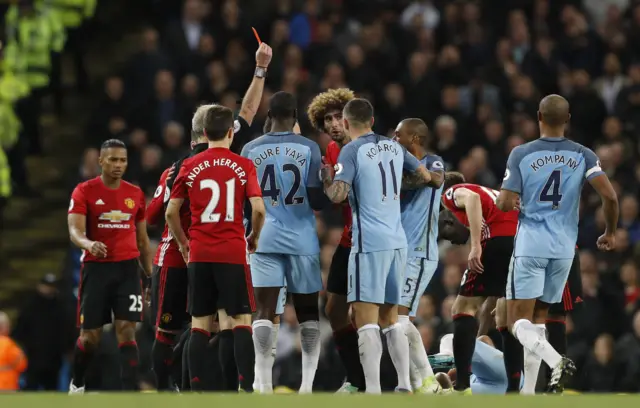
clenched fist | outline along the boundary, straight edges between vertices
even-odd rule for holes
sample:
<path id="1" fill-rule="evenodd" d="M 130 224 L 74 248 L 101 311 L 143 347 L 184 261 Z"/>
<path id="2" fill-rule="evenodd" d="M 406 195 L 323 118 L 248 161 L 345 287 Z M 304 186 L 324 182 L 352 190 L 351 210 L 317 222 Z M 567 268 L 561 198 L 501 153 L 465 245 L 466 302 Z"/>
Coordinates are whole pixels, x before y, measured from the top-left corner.
<path id="1" fill-rule="evenodd" d="M 272 48 L 264 42 L 260 44 L 258 49 L 256 53 L 256 64 L 258 67 L 267 68 L 272 60 Z"/>

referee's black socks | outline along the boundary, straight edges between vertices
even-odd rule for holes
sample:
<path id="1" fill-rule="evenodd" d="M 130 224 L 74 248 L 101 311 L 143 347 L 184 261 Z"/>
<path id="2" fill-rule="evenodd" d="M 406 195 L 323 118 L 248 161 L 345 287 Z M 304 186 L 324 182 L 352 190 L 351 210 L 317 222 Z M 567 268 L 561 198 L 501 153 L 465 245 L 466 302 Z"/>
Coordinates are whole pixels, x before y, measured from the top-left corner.
<path id="1" fill-rule="evenodd" d="M 204 391 L 202 381 L 204 378 L 206 366 L 206 360 L 202 357 L 205 355 L 207 346 L 209 341 L 210 333 L 206 330 L 195 328 L 191 328 L 191 334 L 188 347 L 188 352 L 189 374 L 191 390 L 196 392 L 200 392 Z"/>
<path id="2" fill-rule="evenodd" d="M 502 337 L 504 362 L 508 380 L 507 392 L 519 392 L 520 388 L 521 378 L 524 367 L 524 352 L 521 344 L 506 327 L 500 327 L 498 329 Z"/>
<path id="3" fill-rule="evenodd" d="M 170 390 L 169 379 L 173 363 L 173 347 L 175 343 L 176 334 L 162 331 L 156 331 L 156 337 L 152 349 L 152 371 L 154 372 L 156 379 L 156 386 L 159 391 L 166 391 Z"/>
<path id="4" fill-rule="evenodd" d="M 453 316 L 454 329 L 453 346 L 453 351 L 456 370 L 456 378 L 455 389 L 461 391 L 470 387 L 470 379 L 472 358 L 475 348 L 475 344 L 478 328 L 478 324 L 474 316 L 463 314 L 458 314 Z"/>

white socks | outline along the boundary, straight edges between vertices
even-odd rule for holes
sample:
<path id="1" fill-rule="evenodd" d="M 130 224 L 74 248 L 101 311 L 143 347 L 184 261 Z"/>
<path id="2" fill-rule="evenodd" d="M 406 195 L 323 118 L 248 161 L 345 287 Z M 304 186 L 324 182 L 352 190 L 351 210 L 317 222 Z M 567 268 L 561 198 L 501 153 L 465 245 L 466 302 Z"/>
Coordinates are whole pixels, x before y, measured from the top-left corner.
<path id="1" fill-rule="evenodd" d="M 542 359 L 536 354 L 532 352 L 528 349 L 524 347 L 524 374 L 523 385 L 520 393 L 526 395 L 534 395 Z M 546 338 L 545 324 L 534 324 L 535 327 L 538 333 L 542 338 Z"/>
<path id="2" fill-rule="evenodd" d="M 272 345 L 273 341 L 272 337 L 273 327 L 273 323 L 269 320 L 257 320 L 252 323 L 253 335 L 253 339 L 255 354 L 255 374 L 254 391 L 262 393 L 273 393 L 272 372 L 274 360 L 274 356 L 272 356 Z"/>
<path id="3" fill-rule="evenodd" d="M 386 336 L 389 352 L 393 363 L 396 369 L 398 377 L 398 388 L 410 391 L 412 390 L 410 379 L 410 361 L 409 344 L 403 328 L 400 323 L 396 323 L 382 330 L 383 334 Z"/>
<path id="4" fill-rule="evenodd" d="M 277 346 L 278 333 L 280 324 L 273 324 L 271 335 L 271 358 L 275 361 Z M 254 369 L 254 374 L 255 372 L 254 379 L 253 388 L 255 392 L 260 392 L 260 381 L 259 372 L 257 364 L 257 357 Z M 255 341 L 255 336 L 254 338 L 254 343 Z M 255 347 L 255 342 L 254 344 L 254 349 Z"/>
<path id="5" fill-rule="evenodd" d="M 420 333 L 413 323 L 410 320 L 409 316 L 400 315 L 397 322 L 401 324 L 408 341 L 410 362 L 411 366 L 410 371 L 411 383 L 414 390 L 421 387 L 425 379 L 435 375 L 429 363 L 427 354 L 422 342 L 422 339 Z"/>
<path id="6" fill-rule="evenodd" d="M 365 377 L 366 389 L 366 393 L 375 394 L 381 394 L 380 375 L 380 365 L 382 353 L 382 343 L 380 335 L 380 327 L 376 324 L 368 324 L 358 329 L 358 342 L 360 358 Z"/>
<path id="7" fill-rule="evenodd" d="M 302 356 L 302 380 L 299 392 L 302 393 L 311 393 L 320 355 L 320 338 L 319 321 L 307 321 L 300 324 Z"/>
<path id="8" fill-rule="evenodd" d="M 512 331 L 514 335 L 524 347 L 525 365 L 525 382 L 526 392 L 524 387 L 522 393 L 535 393 L 535 385 L 540 365 L 540 359 L 543 360 L 553 369 L 561 362 L 562 358 L 546 339 L 545 329 L 543 324 L 535 325 L 527 319 L 521 319 L 515 322 Z"/>

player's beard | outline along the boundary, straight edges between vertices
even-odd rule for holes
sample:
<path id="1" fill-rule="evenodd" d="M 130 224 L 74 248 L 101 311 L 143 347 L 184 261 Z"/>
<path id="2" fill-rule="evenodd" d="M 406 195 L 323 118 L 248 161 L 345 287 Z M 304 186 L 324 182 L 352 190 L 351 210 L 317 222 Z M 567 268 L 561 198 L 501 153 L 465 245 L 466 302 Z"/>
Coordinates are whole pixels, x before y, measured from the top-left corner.
<path id="1" fill-rule="evenodd" d="M 348 137 L 344 131 L 345 130 L 341 130 L 339 131 L 331 131 L 329 134 L 333 141 L 334 141 L 342 146 L 344 146 L 348 141 Z"/>

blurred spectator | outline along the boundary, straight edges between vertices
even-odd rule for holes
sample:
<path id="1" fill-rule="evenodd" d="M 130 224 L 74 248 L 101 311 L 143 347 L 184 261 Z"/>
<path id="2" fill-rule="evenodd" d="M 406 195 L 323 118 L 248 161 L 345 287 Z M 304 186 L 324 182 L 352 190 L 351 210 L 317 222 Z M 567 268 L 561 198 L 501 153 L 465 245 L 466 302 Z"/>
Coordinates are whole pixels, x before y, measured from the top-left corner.
<path id="1" fill-rule="evenodd" d="M 58 377 L 63 361 L 73 349 L 76 335 L 74 305 L 73 299 L 67 298 L 59 293 L 57 286 L 58 282 L 53 274 L 47 274 L 38 284 L 34 292 L 20 311 L 17 323 L 12 336 L 23 348 L 30 362 L 26 375 L 26 382 L 25 389 L 53 391 L 58 388 Z"/>
<path id="2" fill-rule="evenodd" d="M 9 335 L 11 330 L 10 321 L 6 313 L 0 311 L 0 367 L 3 367 L 0 371 L 0 391 L 17 391 L 19 388 L 19 381 L 20 375 L 27 369 L 27 359 L 20 348 Z"/>

